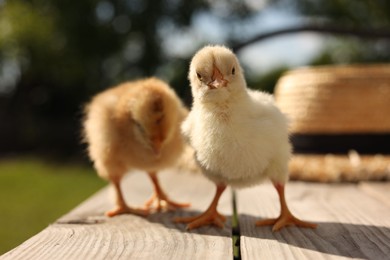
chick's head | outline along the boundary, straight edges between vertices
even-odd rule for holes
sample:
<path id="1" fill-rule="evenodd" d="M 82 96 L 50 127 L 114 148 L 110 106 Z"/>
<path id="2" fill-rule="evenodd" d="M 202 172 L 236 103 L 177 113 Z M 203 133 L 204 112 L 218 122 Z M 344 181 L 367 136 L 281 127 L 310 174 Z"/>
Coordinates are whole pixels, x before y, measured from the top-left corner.
<path id="1" fill-rule="evenodd" d="M 191 83 L 193 97 L 205 102 L 222 101 L 227 99 L 238 91 L 241 91 L 244 86 L 246 86 L 245 80 L 243 75 L 243 71 L 238 60 L 232 51 L 223 46 L 214 45 L 216 46 L 207 46 L 198 51 L 194 56 L 191 63 L 188 77 Z"/>
<path id="2" fill-rule="evenodd" d="M 166 144 L 172 139 L 179 124 L 179 117 L 178 113 L 179 109 L 179 103 L 166 94 L 153 88 L 151 89 L 145 88 L 144 90 L 132 96 L 126 100 L 124 108 L 128 111 L 126 121 L 130 126 L 129 128 L 135 140 L 147 149 L 153 152 L 158 157 Z"/>

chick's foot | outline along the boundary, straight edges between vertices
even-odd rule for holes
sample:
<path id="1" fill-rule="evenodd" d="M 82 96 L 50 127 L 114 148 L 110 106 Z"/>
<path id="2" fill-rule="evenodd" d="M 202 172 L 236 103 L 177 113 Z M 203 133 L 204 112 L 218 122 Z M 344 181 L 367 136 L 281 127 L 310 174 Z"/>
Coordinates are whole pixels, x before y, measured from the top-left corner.
<path id="1" fill-rule="evenodd" d="M 293 215 L 289 209 L 285 198 L 285 185 L 281 183 L 275 182 L 274 181 L 274 186 L 278 194 L 281 208 L 280 216 L 278 218 L 261 220 L 256 222 L 256 226 L 262 226 L 273 225 L 272 231 L 277 231 L 286 226 L 295 226 L 307 228 L 316 228 L 316 224 L 300 220 Z"/>
<path id="2" fill-rule="evenodd" d="M 217 207 L 219 199 L 226 187 L 226 185 L 220 184 L 218 186 L 217 184 L 217 189 L 214 197 L 210 205 L 206 211 L 200 215 L 198 216 L 192 217 L 188 217 L 176 218 L 175 217 L 174 222 L 179 223 L 188 223 L 187 228 L 185 229 L 189 230 L 197 228 L 202 226 L 209 225 L 215 225 L 221 228 L 223 228 L 226 218 L 217 211 Z"/>
<path id="3" fill-rule="evenodd" d="M 256 226 L 264 226 L 273 225 L 272 231 L 278 231 L 282 228 L 288 226 L 295 226 L 307 228 L 316 228 L 316 224 L 300 220 L 291 214 L 284 214 L 276 218 L 270 219 L 260 220 L 256 222 Z"/>
<path id="4" fill-rule="evenodd" d="M 118 206 L 114 209 L 106 212 L 106 215 L 109 217 L 113 217 L 117 215 L 126 214 L 132 214 L 145 217 L 149 215 L 149 210 L 146 209 L 132 208 L 125 205 L 121 206 Z"/>
<path id="5" fill-rule="evenodd" d="M 145 207 L 149 209 L 153 208 L 153 204 L 157 204 L 156 205 L 155 209 L 158 211 L 165 210 L 176 210 L 176 209 L 189 207 L 191 205 L 188 203 L 178 203 L 171 200 L 170 200 L 161 187 L 161 186 L 156 175 L 156 172 L 149 172 L 148 174 L 151 180 L 154 187 L 154 193 L 151 197 L 150 199 L 145 202 Z"/>
<path id="6" fill-rule="evenodd" d="M 208 210 L 202 214 L 194 217 L 186 217 L 176 218 L 175 217 L 174 222 L 179 223 L 188 223 L 186 229 L 189 230 L 201 227 L 201 226 L 212 225 L 222 228 L 224 227 L 224 222 L 226 221 L 226 217 L 218 213 L 216 209 L 210 209 Z"/>
<path id="7" fill-rule="evenodd" d="M 174 210 L 182 208 L 186 208 L 190 206 L 190 203 L 178 203 L 171 200 L 163 193 L 161 193 L 155 192 L 151 197 L 150 199 L 145 202 L 145 207 L 148 209 L 156 209 L 157 211 L 168 210 Z M 154 203 L 157 206 L 153 207 Z"/>

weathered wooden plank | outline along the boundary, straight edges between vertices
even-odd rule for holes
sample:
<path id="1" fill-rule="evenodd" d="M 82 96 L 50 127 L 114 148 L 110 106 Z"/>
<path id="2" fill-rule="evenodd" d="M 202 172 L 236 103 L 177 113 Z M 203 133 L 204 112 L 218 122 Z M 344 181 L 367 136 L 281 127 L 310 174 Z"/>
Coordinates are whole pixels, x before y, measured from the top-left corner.
<path id="1" fill-rule="evenodd" d="M 327 184 L 291 182 L 287 185 L 286 194 L 288 204 L 293 212 L 300 218 L 320 224 L 316 230 L 289 227 L 277 232 L 272 232 L 270 227 L 255 227 L 255 221 L 261 218 L 274 217 L 279 214 L 279 204 L 277 195 L 271 184 L 267 183 L 253 188 L 237 191 L 237 206 L 239 214 L 241 259 L 332 259 L 349 258 L 374 259 L 388 259 L 390 255 L 390 208 L 364 193 L 355 184 Z"/>
<path id="2" fill-rule="evenodd" d="M 364 192 L 376 199 L 382 203 L 390 207 L 390 182 L 361 182 L 358 187 Z"/>
<path id="3" fill-rule="evenodd" d="M 180 202 L 192 202 L 192 208 L 179 212 L 166 212 L 153 214 L 147 218 L 130 215 L 124 215 L 112 218 L 103 217 L 103 213 L 113 206 L 113 200 L 108 195 L 109 189 L 105 188 L 50 226 L 18 247 L 2 256 L 1 259 L 116 259 L 233 259 L 233 254 L 231 232 L 231 193 L 228 191 L 223 194 L 218 209 L 229 217 L 225 228 L 205 227 L 191 232 L 185 231 L 185 225 L 172 223 L 171 219 L 176 216 L 198 214 L 206 208 L 214 195 L 215 186 L 200 175 L 183 173 L 177 174 L 170 171 L 160 173 L 161 183 L 170 197 Z M 136 171 L 124 180 L 126 199 L 130 205 L 142 205 L 152 191 L 151 184 L 146 175 Z"/>

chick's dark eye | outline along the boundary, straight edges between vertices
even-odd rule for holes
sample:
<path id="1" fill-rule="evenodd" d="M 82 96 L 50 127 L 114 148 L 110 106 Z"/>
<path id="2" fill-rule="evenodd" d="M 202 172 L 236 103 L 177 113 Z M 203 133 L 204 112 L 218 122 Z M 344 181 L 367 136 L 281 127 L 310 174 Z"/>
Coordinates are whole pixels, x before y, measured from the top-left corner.
<path id="1" fill-rule="evenodd" d="M 235 73 L 235 67 L 233 67 L 232 70 L 232 75 L 236 74 Z"/>
<path id="2" fill-rule="evenodd" d="M 200 79 L 202 78 L 200 74 L 200 73 L 197 72 L 196 74 L 199 80 Z"/>

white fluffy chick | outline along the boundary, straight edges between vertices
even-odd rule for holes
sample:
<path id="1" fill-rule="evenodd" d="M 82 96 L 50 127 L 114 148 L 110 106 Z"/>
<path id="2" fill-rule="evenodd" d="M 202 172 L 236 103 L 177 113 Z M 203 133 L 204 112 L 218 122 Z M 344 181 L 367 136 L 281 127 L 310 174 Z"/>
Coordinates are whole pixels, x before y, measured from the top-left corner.
<path id="1" fill-rule="evenodd" d="M 156 173 L 165 168 L 173 166 L 184 150 L 185 143 L 180 133 L 180 126 L 183 120 L 187 116 L 188 112 L 172 89 L 164 82 L 156 78 L 150 78 L 142 80 L 124 83 L 97 94 L 86 107 L 84 123 L 84 138 L 88 145 L 89 155 L 99 176 L 112 182 L 116 196 L 116 208 L 107 212 L 108 217 L 120 214 L 129 213 L 141 215 L 147 215 L 153 204 L 157 203 L 157 211 L 164 207 L 171 209 L 190 206 L 188 204 L 181 204 L 171 201 L 163 191 L 159 184 Z M 147 209 L 129 207 L 126 203 L 121 190 L 120 184 L 123 176 L 133 169 L 145 170 L 150 177 L 154 187 L 154 194 L 146 203 Z"/>
<path id="2" fill-rule="evenodd" d="M 197 52 L 191 61 L 189 75 L 193 98 L 193 104 L 189 115 L 182 125 L 182 132 L 194 149 L 196 159 L 205 176 L 214 182 L 217 187 L 216 195 L 208 209 L 200 216 L 185 218 L 175 218 L 176 222 L 189 223 L 186 229 L 191 229 L 206 225 L 212 224 L 222 227 L 226 218 L 217 212 L 217 205 L 220 197 L 227 185 L 237 188 L 248 187 L 259 183 L 267 178 L 271 179 L 279 195 L 281 207 L 281 215 L 277 218 L 257 221 L 256 226 L 273 225 L 274 232 L 287 225 L 294 225 L 315 228 L 315 224 L 302 221 L 293 216 L 287 206 L 284 194 L 284 186 L 288 178 L 288 163 L 291 153 L 291 148 L 288 135 L 288 123 L 286 118 L 275 105 L 271 95 L 247 88 L 242 69 L 236 56 L 227 48 L 223 46 L 206 46 Z"/>

